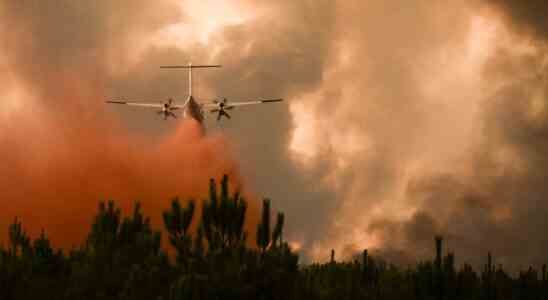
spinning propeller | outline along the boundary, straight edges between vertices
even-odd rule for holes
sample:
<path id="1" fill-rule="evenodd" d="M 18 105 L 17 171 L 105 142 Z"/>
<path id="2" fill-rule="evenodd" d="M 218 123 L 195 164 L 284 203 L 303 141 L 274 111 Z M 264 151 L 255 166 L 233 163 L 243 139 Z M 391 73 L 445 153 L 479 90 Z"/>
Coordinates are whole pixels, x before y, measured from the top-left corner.
<path id="1" fill-rule="evenodd" d="M 221 101 L 215 100 L 212 101 L 216 104 L 217 104 L 217 108 L 211 109 L 210 112 L 212 113 L 216 113 L 217 111 L 217 121 L 220 121 L 223 116 L 224 116 L 229 119 L 232 117 L 227 113 L 226 109 L 227 110 L 231 110 L 235 107 L 233 106 L 228 105 L 228 101 L 227 98 L 223 98 Z"/>
<path id="2" fill-rule="evenodd" d="M 161 114 L 163 114 L 164 120 L 167 120 L 168 116 L 169 117 L 177 118 L 177 116 L 173 111 L 178 109 L 180 108 L 172 105 L 173 101 L 174 100 L 170 98 L 169 100 L 168 98 L 168 102 L 163 104 L 162 110 L 161 110 L 156 113 Z"/>

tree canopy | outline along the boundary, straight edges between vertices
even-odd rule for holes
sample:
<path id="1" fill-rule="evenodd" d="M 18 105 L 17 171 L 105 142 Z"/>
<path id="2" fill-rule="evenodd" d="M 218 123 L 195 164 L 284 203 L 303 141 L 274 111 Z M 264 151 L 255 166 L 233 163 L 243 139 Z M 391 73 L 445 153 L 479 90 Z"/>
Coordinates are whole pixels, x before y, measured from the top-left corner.
<path id="1" fill-rule="evenodd" d="M 203 199 L 200 209 L 196 208 L 196 201 L 189 199 L 183 202 L 175 197 L 163 215 L 163 228 L 174 254 L 173 260 L 161 246 L 162 232 L 152 228 L 149 218 L 145 216 L 139 203 L 135 203 L 132 213 L 124 218 L 114 201 L 101 202 L 83 244 L 68 251 L 53 248 L 44 229 L 36 239 L 31 239 L 25 231 L 22 220 L 15 218 L 8 230 L 8 246 L 0 248 L 0 299 L 327 299 L 529 299 L 547 299 L 548 293 L 546 266 L 542 266 L 540 272 L 531 267 L 512 278 L 501 265 L 495 266 L 491 253 L 487 254 L 484 269 L 478 272 L 467 264 L 457 268 L 454 253 L 443 254 L 443 236 L 433 237 L 434 259 L 419 262 L 414 266 L 398 267 L 370 254 L 367 249 L 350 261 L 338 261 L 334 250 L 324 249 L 326 253 L 331 252 L 331 261 L 323 264 L 299 265 L 299 257 L 283 239 L 284 213 L 278 212 L 272 224 L 271 200 L 263 199 L 261 217 L 257 225 L 255 243 L 251 244 L 244 226 L 248 204 L 238 191 L 230 194 L 228 177 L 224 175 L 219 186 L 212 178 L 207 199 Z"/>

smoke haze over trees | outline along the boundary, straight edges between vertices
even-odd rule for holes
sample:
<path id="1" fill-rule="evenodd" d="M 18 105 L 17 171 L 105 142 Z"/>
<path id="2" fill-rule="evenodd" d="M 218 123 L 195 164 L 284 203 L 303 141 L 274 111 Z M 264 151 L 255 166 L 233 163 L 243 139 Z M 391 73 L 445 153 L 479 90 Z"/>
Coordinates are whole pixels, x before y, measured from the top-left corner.
<path id="1" fill-rule="evenodd" d="M 447 244 L 462 259 L 478 266 L 489 249 L 506 265 L 542 264 L 547 243 L 542 228 L 546 228 L 547 123 L 546 1 L 453 0 L 449 1 L 260 1 L 161 1 L 74 2 L 0 1 L 0 137 L 2 158 L 0 185 L 2 192 L 0 226 L 5 228 L 14 216 L 22 216 L 34 238 L 46 227 L 54 241 L 66 247 L 79 242 L 99 198 L 112 197 L 128 212 L 133 200 L 141 200 L 156 225 L 161 222 L 160 212 L 172 195 L 205 195 L 207 178 L 227 172 L 244 193 L 273 197 L 272 207 L 287 212 L 286 237 L 311 260 L 328 260 L 324 248 L 334 248 L 339 256 L 350 257 L 368 247 L 400 260 L 430 255 L 433 234 L 442 234 Z M 159 71 L 158 64 L 189 62 L 224 64 L 223 70 L 197 74 L 199 100 L 223 95 L 233 100 L 272 96 L 287 98 L 284 105 L 240 111 L 221 133 L 214 129 L 204 138 L 192 124 L 159 122 L 150 113 L 104 107 L 105 98 L 182 99 L 186 92 L 185 74 Z M 252 219 L 259 219 L 258 202 L 249 200 Z"/>
<path id="2" fill-rule="evenodd" d="M 455 263 L 455 254 L 444 249 L 443 237 L 436 236 L 431 258 L 406 267 L 398 267 L 372 255 L 365 249 L 351 260 L 341 262 L 333 249 L 328 263 L 299 266 L 299 257 L 283 238 L 285 215 L 279 211 L 274 219 L 269 199 L 263 201 L 261 217 L 255 229 L 257 239 L 253 242 L 248 238 L 253 231 L 244 228 L 248 204 L 238 191 L 230 189 L 226 175 L 218 185 L 212 178 L 209 187 L 209 195 L 198 208 L 192 199 L 183 204 L 176 197 L 163 213 L 163 223 L 170 246 L 175 252 L 171 260 L 161 247 L 162 233 L 154 229 L 139 203 L 135 203 L 131 213 L 124 215 L 113 201 L 100 203 L 84 243 L 68 251 L 57 250 L 50 241 L 44 229 L 37 238 L 29 238 L 23 221 L 17 218 L 8 226 L 9 240 L 7 247 L 0 246 L 0 298 L 5 299 L 241 299 L 492 299 L 543 299 L 548 293 L 548 284 L 546 264 L 539 270 L 531 267 L 511 277 L 491 253 L 487 254 L 482 268 L 476 271 L 468 264 L 460 266 Z M 192 234 L 190 227 L 197 224 L 197 230 Z"/>

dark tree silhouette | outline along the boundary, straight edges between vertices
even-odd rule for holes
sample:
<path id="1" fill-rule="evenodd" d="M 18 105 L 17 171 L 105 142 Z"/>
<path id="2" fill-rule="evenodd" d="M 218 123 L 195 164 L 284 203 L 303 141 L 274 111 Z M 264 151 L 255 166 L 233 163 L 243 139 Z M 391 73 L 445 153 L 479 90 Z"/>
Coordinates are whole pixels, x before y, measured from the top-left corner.
<path id="1" fill-rule="evenodd" d="M 542 266 L 540 273 L 532 267 L 521 271 L 516 278 L 510 276 L 491 254 L 487 253 L 486 262 L 479 274 L 467 263 L 459 268 L 455 267 L 455 255 L 451 253 L 443 254 L 443 237 L 434 237 L 433 259 L 419 262 L 413 266 L 400 267 L 390 264 L 366 249 L 347 262 L 336 258 L 334 249 L 325 249 L 326 256 L 331 252 L 331 261 L 322 264 L 298 265 L 298 256 L 283 239 L 284 213 L 276 213 L 276 223 L 271 224 L 271 202 L 267 198 L 263 202 L 261 217 L 256 229 L 256 245 L 249 242 L 244 228 L 247 204 L 237 191 L 230 193 L 228 176 L 224 176 L 219 185 L 211 179 L 208 198 L 201 201 L 201 215 L 197 216 L 196 202 L 192 200 L 182 202 L 175 198 L 168 209 L 162 214 L 165 231 L 174 254 L 172 260 L 161 247 L 161 233 L 151 228 L 150 219 L 143 214 L 140 204 L 136 203 L 131 214 L 125 218 L 113 201 L 100 203 L 89 232 L 82 245 L 66 252 L 53 248 L 44 229 L 35 240 L 28 236 L 20 219 L 16 218 L 8 228 L 7 247 L 0 246 L 0 299 L 260 299 L 429 299 L 485 299 L 490 300 L 547 299 L 548 283 L 546 265 Z"/>

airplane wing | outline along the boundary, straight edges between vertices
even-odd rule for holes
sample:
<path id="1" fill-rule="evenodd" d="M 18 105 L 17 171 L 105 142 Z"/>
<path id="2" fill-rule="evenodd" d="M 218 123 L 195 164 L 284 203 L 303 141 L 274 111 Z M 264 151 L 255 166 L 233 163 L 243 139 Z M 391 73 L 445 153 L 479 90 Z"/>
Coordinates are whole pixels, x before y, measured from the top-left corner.
<path id="1" fill-rule="evenodd" d="M 157 108 L 162 108 L 164 104 L 160 103 L 153 103 L 135 102 L 117 101 L 106 101 L 107 103 L 116 104 L 122 104 L 132 106 L 146 107 Z"/>
<path id="2" fill-rule="evenodd" d="M 116 101 L 106 101 L 107 103 L 116 104 L 121 104 L 125 105 L 142 107 L 157 108 L 163 108 L 164 104 L 160 102 L 156 103 L 138 102 L 117 101 Z M 179 109 L 184 107 L 184 105 L 179 105 L 171 104 L 171 109 Z"/>
<path id="3" fill-rule="evenodd" d="M 232 102 L 230 101 L 226 103 L 225 109 L 229 109 L 235 107 L 250 105 L 258 104 L 276 102 L 280 102 L 284 100 L 282 99 L 265 99 L 263 100 L 248 101 L 244 101 Z M 219 104 L 214 102 L 212 103 L 205 103 L 204 106 L 206 108 L 218 108 Z"/>

